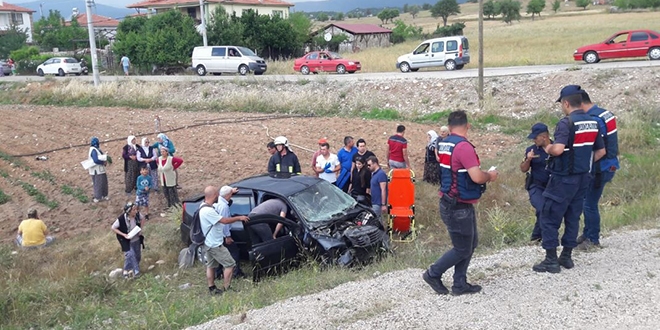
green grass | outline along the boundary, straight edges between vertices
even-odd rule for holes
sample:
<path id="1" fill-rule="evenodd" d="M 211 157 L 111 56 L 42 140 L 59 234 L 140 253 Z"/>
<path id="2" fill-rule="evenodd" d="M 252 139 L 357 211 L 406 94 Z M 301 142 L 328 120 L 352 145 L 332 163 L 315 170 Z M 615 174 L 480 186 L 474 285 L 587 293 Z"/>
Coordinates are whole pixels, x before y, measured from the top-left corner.
<path id="1" fill-rule="evenodd" d="M 55 177 L 47 170 L 45 170 L 41 172 L 31 172 L 31 175 L 42 180 L 47 181 L 52 184 L 55 184 Z"/>
<path id="2" fill-rule="evenodd" d="M 21 186 L 28 195 L 34 197 L 36 201 L 47 206 L 51 209 L 55 208 L 59 206 L 58 202 L 54 200 L 50 200 L 40 191 L 33 185 L 26 182 L 19 181 L 17 183 Z"/>
<path id="3" fill-rule="evenodd" d="M 394 109 L 388 109 L 374 108 L 367 112 L 363 112 L 360 116 L 366 119 L 389 120 L 396 120 L 402 117 L 398 111 Z"/>
<path id="4" fill-rule="evenodd" d="M 12 198 L 8 195 L 3 192 L 5 191 L 0 190 L 0 205 L 4 204 L 10 201 L 11 199 Z"/>
<path id="5" fill-rule="evenodd" d="M 29 170 L 29 168 L 21 159 L 14 157 L 7 153 L 1 150 L 0 151 L 0 159 L 1 159 L 20 168 L 27 170 Z M 5 93 L 4 91 L 0 91 L 0 95 L 1 95 Z"/>
<path id="6" fill-rule="evenodd" d="M 70 195 L 74 197 L 80 201 L 82 203 L 88 203 L 89 199 L 82 188 L 76 187 L 71 187 L 67 185 L 62 185 L 61 188 L 62 193 L 66 195 Z"/>

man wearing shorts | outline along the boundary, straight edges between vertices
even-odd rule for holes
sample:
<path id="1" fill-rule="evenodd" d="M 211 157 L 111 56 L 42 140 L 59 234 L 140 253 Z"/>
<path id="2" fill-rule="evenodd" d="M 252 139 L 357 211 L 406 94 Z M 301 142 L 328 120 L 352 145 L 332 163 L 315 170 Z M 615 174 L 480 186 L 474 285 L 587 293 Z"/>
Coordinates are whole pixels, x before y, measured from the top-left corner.
<path id="1" fill-rule="evenodd" d="M 207 186 L 204 191 L 205 195 L 204 203 L 201 204 L 199 213 L 201 228 L 205 235 L 204 247 L 207 267 L 206 274 L 209 291 L 211 295 L 221 294 L 229 288 L 234 268 L 236 264 L 225 244 L 232 244 L 231 237 L 227 234 L 229 231 L 226 225 L 238 221 L 248 222 L 248 217 L 244 216 L 231 217 L 228 202 L 232 195 L 238 190 L 225 185 L 218 191 L 214 186 Z M 221 264 L 224 268 L 223 275 L 223 289 L 218 289 L 215 284 L 215 271 Z M 215 209 L 212 206 L 217 199 L 217 205 Z"/>

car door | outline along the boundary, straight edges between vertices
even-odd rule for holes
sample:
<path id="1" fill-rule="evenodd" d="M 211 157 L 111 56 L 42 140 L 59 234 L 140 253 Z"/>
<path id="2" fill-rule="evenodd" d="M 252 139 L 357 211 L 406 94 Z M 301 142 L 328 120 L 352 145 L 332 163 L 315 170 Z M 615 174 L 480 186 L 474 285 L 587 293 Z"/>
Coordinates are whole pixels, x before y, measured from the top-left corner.
<path id="1" fill-rule="evenodd" d="M 226 47 L 213 47 L 211 51 L 211 57 L 206 66 L 208 72 L 220 72 L 225 71 L 224 64 L 226 56 Z"/>
<path id="2" fill-rule="evenodd" d="M 320 52 L 319 55 L 319 60 L 320 64 L 319 65 L 322 70 L 323 71 L 327 72 L 331 72 L 335 71 L 335 66 L 333 61 L 331 57 L 328 53 L 324 52 Z"/>
<path id="3" fill-rule="evenodd" d="M 53 68 L 55 65 L 54 63 L 55 59 L 50 59 L 43 63 L 43 67 L 42 67 L 44 74 L 52 74 L 54 73 Z"/>
<path id="4" fill-rule="evenodd" d="M 250 241 L 249 252 L 248 252 L 253 272 L 253 280 L 257 281 L 261 276 L 287 268 L 296 262 L 300 251 L 299 235 L 300 231 L 300 226 L 292 221 L 275 215 L 258 215 L 250 218 L 250 221 L 243 223 L 249 237 L 251 232 L 251 227 L 260 224 L 266 224 L 273 228 L 280 222 L 284 225 L 285 231 L 289 233 L 285 235 L 280 235 L 276 238 L 265 242 L 261 242 L 254 244 Z"/>
<path id="5" fill-rule="evenodd" d="M 603 46 L 603 50 L 598 52 L 599 57 L 602 59 L 624 57 L 628 42 L 629 34 L 628 32 L 616 35 L 609 39 Z"/>
<path id="6" fill-rule="evenodd" d="M 315 52 L 308 54 L 304 63 L 304 65 L 308 66 L 310 70 L 310 72 L 316 72 L 320 70 L 319 67 L 320 63 L 319 62 L 319 54 L 318 52 Z"/>
<path id="7" fill-rule="evenodd" d="M 641 31 L 630 33 L 630 37 L 624 57 L 642 57 L 646 56 L 649 48 L 650 42 L 650 38 L 647 32 Z"/>
<path id="8" fill-rule="evenodd" d="M 241 54 L 236 47 L 227 47 L 227 56 L 226 58 L 224 70 L 225 72 L 236 73 L 238 72 L 238 69 L 241 64 L 243 59 Z"/>
<path id="9" fill-rule="evenodd" d="M 426 67 L 428 64 L 430 56 L 430 43 L 426 42 L 428 43 L 423 43 L 418 46 L 409 57 L 411 67 L 414 68 Z"/>
<path id="10" fill-rule="evenodd" d="M 445 45 L 444 41 L 436 41 L 431 43 L 431 50 L 430 55 L 429 66 L 440 66 L 444 65 L 445 57 L 446 59 L 445 52 Z"/>

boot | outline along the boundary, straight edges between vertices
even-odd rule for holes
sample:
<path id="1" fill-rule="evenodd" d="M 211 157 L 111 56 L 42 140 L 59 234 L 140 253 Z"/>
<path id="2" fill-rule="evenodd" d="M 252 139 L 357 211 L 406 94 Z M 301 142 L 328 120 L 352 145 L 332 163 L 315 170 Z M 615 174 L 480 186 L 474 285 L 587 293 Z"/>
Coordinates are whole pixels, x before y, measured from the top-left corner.
<path id="1" fill-rule="evenodd" d="M 567 269 L 570 269 L 574 267 L 574 262 L 573 262 L 571 257 L 572 253 L 572 248 L 563 247 L 560 257 L 558 259 L 558 263 L 562 266 Z"/>
<path id="2" fill-rule="evenodd" d="M 551 249 L 546 249 L 546 256 L 544 260 L 537 264 L 533 266 L 533 270 L 537 272 L 541 272 L 558 273 L 561 271 L 557 256 L 557 251 L 556 247 Z"/>

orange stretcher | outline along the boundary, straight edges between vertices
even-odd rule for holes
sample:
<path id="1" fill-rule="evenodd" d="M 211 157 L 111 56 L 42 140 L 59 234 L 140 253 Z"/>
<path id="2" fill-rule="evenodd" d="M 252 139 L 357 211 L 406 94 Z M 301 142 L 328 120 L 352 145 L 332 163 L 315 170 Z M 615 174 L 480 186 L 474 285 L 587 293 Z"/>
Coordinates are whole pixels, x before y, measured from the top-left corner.
<path id="1" fill-rule="evenodd" d="M 389 217 L 389 232 L 391 241 L 404 242 L 412 242 L 417 236 L 415 225 L 415 176 L 413 171 L 409 169 L 392 169 L 388 175 L 388 193 L 387 202 Z"/>

